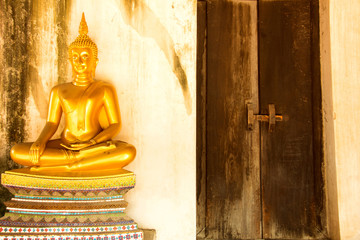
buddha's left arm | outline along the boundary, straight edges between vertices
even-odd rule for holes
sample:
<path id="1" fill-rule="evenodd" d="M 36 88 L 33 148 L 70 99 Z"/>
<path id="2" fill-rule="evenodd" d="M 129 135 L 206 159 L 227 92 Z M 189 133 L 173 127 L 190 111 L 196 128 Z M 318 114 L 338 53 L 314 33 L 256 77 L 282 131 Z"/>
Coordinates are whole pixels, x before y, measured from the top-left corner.
<path id="1" fill-rule="evenodd" d="M 114 137 L 118 134 L 121 128 L 121 121 L 120 110 L 117 96 L 116 91 L 114 87 L 110 85 L 106 85 L 105 87 L 104 85 L 104 108 L 109 122 L 109 126 L 92 139 L 97 143 L 109 140 Z"/>

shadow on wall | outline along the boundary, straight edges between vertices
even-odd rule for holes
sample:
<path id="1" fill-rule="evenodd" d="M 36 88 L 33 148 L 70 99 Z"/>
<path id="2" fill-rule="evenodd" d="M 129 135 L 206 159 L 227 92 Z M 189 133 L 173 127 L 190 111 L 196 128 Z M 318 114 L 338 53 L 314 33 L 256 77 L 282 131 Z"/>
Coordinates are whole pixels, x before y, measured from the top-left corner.
<path id="1" fill-rule="evenodd" d="M 164 27 L 155 14 L 147 5 L 140 0 L 116 0 L 116 2 L 119 7 L 124 22 L 134 28 L 141 36 L 146 37 L 153 38 L 156 42 L 165 55 L 168 61 L 181 86 L 184 98 L 185 105 L 188 115 L 190 115 L 192 111 L 191 102 L 191 95 L 189 91 L 187 76 L 180 62 L 179 56 L 175 53 L 175 44 L 166 28 Z"/>
<path id="2" fill-rule="evenodd" d="M 45 93 L 44 87 L 42 83 L 41 79 L 36 68 L 30 65 L 29 66 L 29 72 L 28 70 L 29 78 L 27 79 L 31 79 L 30 83 L 30 87 L 31 93 L 34 98 L 36 107 L 39 112 L 42 119 L 46 119 L 47 117 L 47 112 L 48 102 L 47 97 L 50 93 Z"/>

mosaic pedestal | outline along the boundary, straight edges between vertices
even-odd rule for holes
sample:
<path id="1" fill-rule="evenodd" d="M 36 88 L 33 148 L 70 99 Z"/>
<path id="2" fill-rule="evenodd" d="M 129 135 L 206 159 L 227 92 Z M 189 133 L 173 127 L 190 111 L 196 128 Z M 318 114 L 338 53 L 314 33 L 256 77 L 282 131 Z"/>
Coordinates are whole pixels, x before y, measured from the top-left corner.
<path id="1" fill-rule="evenodd" d="M 143 233 L 132 219 L 127 216 L 124 211 L 127 205 L 123 198 L 124 194 L 135 186 L 135 176 L 132 172 L 125 170 L 118 170 L 111 173 L 107 172 L 105 177 L 101 172 L 81 173 L 61 173 L 61 176 L 48 173 L 35 173 L 26 168 L 4 172 L 1 176 L 1 184 L 16 196 L 6 203 L 7 210 L 5 215 L 0 220 L 0 240 L 129 240 L 143 240 Z"/>

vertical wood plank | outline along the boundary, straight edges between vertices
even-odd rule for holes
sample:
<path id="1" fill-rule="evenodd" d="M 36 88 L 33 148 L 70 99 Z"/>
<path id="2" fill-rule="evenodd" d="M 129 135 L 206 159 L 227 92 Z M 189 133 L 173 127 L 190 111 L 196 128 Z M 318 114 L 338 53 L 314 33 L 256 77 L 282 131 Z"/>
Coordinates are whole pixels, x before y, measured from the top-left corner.
<path id="1" fill-rule="evenodd" d="M 316 238 L 325 236 L 321 220 L 323 197 L 321 182 L 317 176 L 322 176 L 321 167 L 321 155 L 318 155 L 320 138 L 316 131 L 321 131 L 318 125 L 319 116 L 312 111 L 319 108 L 320 100 L 314 92 L 319 90 L 318 85 L 319 78 L 313 61 L 319 61 L 313 53 L 316 48 L 312 44 L 318 44 L 318 40 L 313 42 L 312 7 L 310 0 L 270 0 L 259 0 L 259 42 L 260 100 L 260 107 L 263 114 L 268 113 L 268 104 L 275 104 L 278 114 L 285 115 L 289 120 L 275 124 L 275 132 L 269 132 L 267 124 L 261 124 L 261 156 L 263 219 L 263 238 Z"/>
<path id="2" fill-rule="evenodd" d="M 325 233 L 329 237 L 328 231 L 325 226 L 327 226 L 326 208 L 325 171 L 324 167 L 325 163 L 324 151 L 323 146 L 324 146 L 323 129 L 323 119 L 322 110 L 323 112 L 321 80 L 320 47 L 320 0 L 311 1 L 311 63 L 312 85 L 313 129 L 313 141 L 314 145 L 313 149 L 314 163 L 314 173 L 315 197 L 314 201 L 317 205 L 316 210 L 316 223 L 318 230 Z"/>
<path id="3" fill-rule="evenodd" d="M 256 105 L 258 96 L 257 19 L 257 1 L 207 1 L 207 10 L 207 112 L 206 119 L 207 125 L 206 134 L 207 162 L 206 170 L 207 176 L 206 235 L 207 239 L 252 239 L 261 238 L 261 224 L 259 153 L 259 132 L 258 127 L 252 131 L 247 131 L 247 123 L 245 101 L 249 99 Z"/>
<path id="4" fill-rule="evenodd" d="M 197 211 L 197 238 L 205 238 L 206 210 L 206 2 L 197 2 L 197 65 L 196 69 L 197 73 L 197 97 L 196 95 L 197 103 L 197 134 L 196 132 L 197 142 L 196 156 L 197 162 Z"/>

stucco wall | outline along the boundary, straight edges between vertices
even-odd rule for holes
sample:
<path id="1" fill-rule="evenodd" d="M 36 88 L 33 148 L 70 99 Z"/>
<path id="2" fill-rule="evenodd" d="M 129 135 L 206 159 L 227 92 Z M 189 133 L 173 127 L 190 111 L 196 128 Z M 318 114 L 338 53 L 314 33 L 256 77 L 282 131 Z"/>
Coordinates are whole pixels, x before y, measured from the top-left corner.
<path id="1" fill-rule="evenodd" d="M 173 239 L 195 239 L 195 152 L 196 144 L 195 115 L 196 86 L 195 82 L 196 8 L 196 0 L 108 0 L 104 1 L 92 0 L 61 1 L 21 0 L 10 1 L 0 0 L 0 100 L 1 104 L 0 137 L 7 147 L 0 150 L 0 163 L 2 171 L 16 167 L 10 161 L 8 153 L 11 145 L 15 142 L 35 140 L 41 130 L 46 118 L 49 91 L 54 85 L 70 80 L 71 74 L 67 61 L 67 45 L 76 38 L 82 11 L 85 15 L 89 29 L 89 36 L 97 43 L 99 50 L 99 62 L 96 73 L 97 79 L 111 82 L 115 85 L 119 99 L 123 128 L 117 138 L 134 144 L 137 149 L 137 158 L 126 169 L 134 171 L 137 176 L 137 186 L 124 197 L 129 203 L 127 210 L 128 215 L 136 220 L 140 227 L 156 229 L 158 240 Z M 10 197 L 3 188 L 2 200 Z"/>
<path id="2" fill-rule="evenodd" d="M 336 1 L 322 0 L 321 4 L 322 44 L 322 68 L 324 107 L 325 113 L 324 123 L 325 129 L 325 155 L 327 166 L 328 179 L 327 183 L 330 187 L 329 203 L 330 209 L 330 229 L 333 239 L 354 240 L 360 239 L 360 230 L 359 226 L 360 216 L 360 209 L 359 205 L 360 193 L 360 101 L 360 89 L 360 2 L 356 0 Z M 338 226 L 340 231 L 336 233 Z"/>

